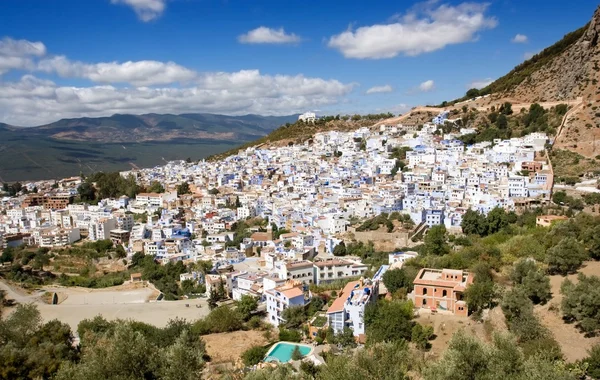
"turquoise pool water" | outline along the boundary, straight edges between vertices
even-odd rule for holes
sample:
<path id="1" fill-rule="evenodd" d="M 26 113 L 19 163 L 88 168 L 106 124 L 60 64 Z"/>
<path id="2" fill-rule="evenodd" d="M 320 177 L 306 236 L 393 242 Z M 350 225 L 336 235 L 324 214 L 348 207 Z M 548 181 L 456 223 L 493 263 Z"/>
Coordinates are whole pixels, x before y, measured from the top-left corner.
<path id="1" fill-rule="evenodd" d="M 266 357 L 265 361 L 273 361 L 273 359 L 277 359 L 280 363 L 285 363 L 291 360 L 292 353 L 296 345 L 299 349 L 301 354 L 304 356 L 308 355 L 311 351 L 311 347 L 305 345 L 292 343 L 282 342 L 278 342 L 271 348 Z"/>

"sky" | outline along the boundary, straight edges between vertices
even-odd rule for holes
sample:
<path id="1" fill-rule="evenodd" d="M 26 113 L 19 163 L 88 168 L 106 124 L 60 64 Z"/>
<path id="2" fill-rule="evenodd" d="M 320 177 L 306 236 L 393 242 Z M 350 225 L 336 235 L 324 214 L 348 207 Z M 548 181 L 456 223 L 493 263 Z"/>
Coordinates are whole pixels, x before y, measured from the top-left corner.
<path id="1" fill-rule="evenodd" d="M 116 113 L 175 113 L 204 112 L 237 115 L 247 114 L 284 115 L 313 111 L 319 115 L 387 112 L 402 113 L 417 105 L 437 103 L 463 96 L 468 88 L 482 87 L 511 70 L 515 66 L 589 21 L 598 5 L 597 0 L 578 0 L 565 7 L 563 0 L 431 1 L 239 0 L 0 0 L 0 123 L 23 126 L 41 125 L 65 118 L 109 116 Z"/>

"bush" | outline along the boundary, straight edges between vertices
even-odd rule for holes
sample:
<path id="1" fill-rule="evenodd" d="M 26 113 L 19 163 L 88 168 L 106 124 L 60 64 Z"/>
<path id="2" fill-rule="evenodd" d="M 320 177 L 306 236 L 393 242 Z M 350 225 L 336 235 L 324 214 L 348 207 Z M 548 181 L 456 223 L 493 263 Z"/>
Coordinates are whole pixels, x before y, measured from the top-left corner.
<path id="1" fill-rule="evenodd" d="M 262 346 L 253 346 L 242 353 L 242 360 L 246 366 L 251 366 L 261 363 L 268 351 L 268 347 Z"/>
<path id="2" fill-rule="evenodd" d="M 287 329 L 280 327 L 279 332 L 279 340 L 281 341 L 300 342 L 302 338 L 300 331 Z"/>
<path id="3" fill-rule="evenodd" d="M 243 325 L 243 319 L 240 313 L 235 310 L 233 310 L 226 306 L 222 306 L 216 308 L 209 313 L 206 317 L 195 322 L 192 328 L 194 332 L 200 335 L 204 335 L 212 333 L 218 333 L 236 331 L 242 329 Z"/>

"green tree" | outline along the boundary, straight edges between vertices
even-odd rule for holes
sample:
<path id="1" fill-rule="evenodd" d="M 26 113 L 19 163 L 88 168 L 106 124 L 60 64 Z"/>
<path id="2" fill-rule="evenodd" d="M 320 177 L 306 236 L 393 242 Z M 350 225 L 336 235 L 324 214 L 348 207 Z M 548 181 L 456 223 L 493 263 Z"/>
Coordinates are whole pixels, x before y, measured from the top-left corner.
<path id="1" fill-rule="evenodd" d="M 347 254 L 346 250 L 346 246 L 344 242 L 342 240 L 340 243 L 336 245 L 333 251 L 333 255 L 336 256 L 344 256 Z"/>
<path id="2" fill-rule="evenodd" d="M 429 341 L 434 334 L 433 326 L 424 326 L 417 324 L 412 328 L 411 340 L 416 346 L 418 348 L 422 350 L 429 349 L 430 345 Z"/>
<path id="3" fill-rule="evenodd" d="M 549 278 L 544 274 L 542 270 L 538 268 L 534 260 L 530 259 L 524 259 L 515 264 L 510 274 L 510 278 L 516 286 L 521 286 L 531 301 L 536 304 L 541 303 L 545 303 L 551 299 L 551 290 Z"/>
<path id="4" fill-rule="evenodd" d="M 595 379 L 600 379 L 600 344 L 595 344 L 589 352 L 589 356 L 583 361 L 588 365 L 587 374 Z"/>
<path id="5" fill-rule="evenodd" d="M 241 299 L 237 303 L 237 310 L 241 313 L 243 320 L 248 320 L 256 310 L 258 306 L 258 298 L 248 295 L 242 295 Z"/>
<path id="6" fill-rule="evenodd" d="M 81 201 L 88 202 L 94 201 L 96 198 L 96 190 L 92 183 L 84 182 L 78 187 L 78 194 Z"/>
<path id="7" fill-rule="evenodd" d="M 546 262 L 548 265 L 548 269 L 550 273 L 556 273 L 564 275 L 571 273 L 578 269 L 580 267 L 584 260 L 588 258 L 588 254 L 583 248 L 581 244 L 573 237 L 565 237 L 555 246 L 547 250 L 546 255 Z"/>
<path id="8" fill-rule="evenodd" d="M 301 352 L 300 351 L 299 346 L 296 345 L 292 351 L 291 355 L 291 359 L 294 360 L 301 360 L 303 356 Z"/>
<path id="9" fill-rule="evenodd" d="M 495 207 L 494 209 L 489 212 L 486 218 L 487 226 L 487 233 L 492 234 L 500 231 L 508 225 L 508 217 L 504 209 L 499 207 Z"/>
<path id="10" fill-rule="evenodd" d="M 344 355 L 334 355 L 328 360 L 327 365 L 322 367 L 318 376 L 319 380 L 358 380 L 367 379 L 390 380 L 409 380 L 408 373 L 411 361 L 411 356 L 405 343 L 401 342 L 395 342 L 393 343 L 376 343 L 364 349 L 354 351 Z"/>
<path id="11" fill-rule="evenodd" d="M 474 210 L 468 209 L 463 216 L 461 224 L 462 230 L 466 235 L 476 234 L 484 237 L 487 233 L 487 222 L 485 216 L 479 212 Z"/>
<path id="12" fill-rule="evenodd" d="M 253 346 L 248 349 L 242 353 L 242 358 L 244 365 L 248 366 L 252 366 L 262 362 L 268 352 L 268 348 L 263 346 Z"/>
<path id="13" fill-rule="evenodd" d="M 188 182 L 184 182 L 177 186 L 177 191 L 178 195 L 186 194 L 190 194 L 191 193 L 189 184 Z"/>
<path id="14" fill-rule="evenodd" d="M 394 293 L 398 290 L 402 288 L 408 289 L 406 291 L 411 291 L 413 278 L 407 278 L 404 268 L 388 270 L 384 273 L 383 280 L 384 285 L 390 293 Z"/>
<path id="15" fill-rule="evenodd" d="M 288 328 L 299 328 L 303 323 L 307 321 L 306 309 L 302 306 L 292 306 L 285 309 L 281 314 L 281 316 L 285 321 L 284 325 Z"/>
<path id="16" fill-rule="evenodd" d="M 596 276 L 587 276 L 583 274 L 579 274 L 577 278 L 578 280 L 577 284 L 573 284 L 568 278 L 562 283 L 560 292 L 563 296 L 561 308 L 564 319 L 571 321 L 576 321 L 581 329 L 588 333 L 594 333 L 600 330 L 600 294 L 598 291 L 600 288 L 600 277 Z"/>
<path id="17" fill-rule="evenodd" d="M 340 333 L 336 334 L 336 338 L 335 339 L 337 343 L 338 344 L 345 348 L 355 348 L 357 345 L 353 330 L 347 327 L 344 327 L 344 328 Z"/>
<path id="18" fill-rule="evenodd" d="M 500 294 L 500 290 L 493 280 L 493 276 L 489 264 L 481 262 L 473 268 L 474 282 L 466 288 L 464 295 L 470 312 L 473 313 L 478 317 L 484 309 L 492 307 L 497 303 Z"/>
<path id="19" fill-rule="evenodd" d="M 414 306 L 411 301 L 400 301 L 402 300 L 386 301 L 384 300 L 379 302 L 367 312 L 364 313 L 370 315 L 365 315 L 365 321 L 367 334 L 367 343 L 371 344 L 378 342 L 393 342 L 401 340 L 410 340 L 412 335 L 412 329 L 414 325 Z"/>
<path id="20" fill-rule="evenodd" d="M 157 181 L 153 181 L 150 185 L 148 189 L 149 192 L 154 193 L 164 193 L 165 191 L 165 190 L 161 183 Z"/>
<path id="21" fill-rule="evenodd" d="M 425 236 L 424 240 L 426 252 L 435 255 L 440 256 L 449 253 L 449 247 L 447 243 L 447 234 L 446 229 L 444 225 L 437 225 L 432 227 L 431 227 Z"/>
<path id="22" fill-rule="evenodd" d="M 202 378 L 202 370 L 204 366 L 204 359 L 205 349 L 204 342 L 191 334 L 185 329 L 174 343 L 164 350 L 159 351 L 161 358 L 157 378 L 168 380 L 193 380 Z"/>

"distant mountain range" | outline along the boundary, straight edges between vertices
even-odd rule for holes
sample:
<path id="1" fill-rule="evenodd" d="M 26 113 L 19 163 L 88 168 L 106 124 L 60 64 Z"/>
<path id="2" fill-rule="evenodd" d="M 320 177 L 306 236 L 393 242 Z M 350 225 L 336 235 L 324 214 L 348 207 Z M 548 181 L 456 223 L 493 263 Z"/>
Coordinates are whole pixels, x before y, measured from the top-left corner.
<path id="1" fill-rule="evenodd" d="M 234 141 L 246 141 L 262 137 L 283 124 L 297 120 L 297 115 L 285 116 L 266 116 L 254 115 L 232 116 L 213 114 L 146 114 L 142 115 L 116 114 L 108 117 L 64 119 L 50 124 L 26 128 L 0 124 L 2 136 L 6 134 L 15 133 L 19 135 L 32 135 L 50 138 L 57 140 L 101 142 L 102 143 L 127 143 L 157 141 L 161 142 L 178 139 L 202 139 Z"/>
<path id="2" fill-rule="evenodd" d="M 283 124 L 296 121 L 299 115 L 279 116 L 265 116 L 255 115 L 233 116 L 203 113 L 199 114 L 149 114 L 139 115 L 117 114 L 109 117 L 64 119 L 50 124 L 33 127 L 18 127 L 0 123 L 0 182 L 56 178 L 99 171 L 125 170 L 137 167 L 150 167 L 170 160 L 191 158 L 195 160 L 230 149 L 238 145 L 263 137 Z"/>

